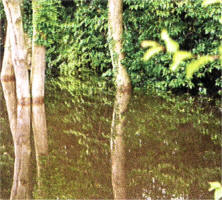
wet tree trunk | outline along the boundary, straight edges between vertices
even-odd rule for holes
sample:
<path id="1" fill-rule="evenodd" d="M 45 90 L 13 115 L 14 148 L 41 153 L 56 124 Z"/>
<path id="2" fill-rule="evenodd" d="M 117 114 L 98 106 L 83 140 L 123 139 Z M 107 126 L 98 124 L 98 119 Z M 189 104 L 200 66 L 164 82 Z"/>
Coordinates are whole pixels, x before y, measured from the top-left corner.
<path id="1" fill-rule="evenodd" d="M 37 168 L 38 185 L 40 189 L 41 181 L 40 182 L 41 173 L 41 169 L 45 166 L 42 166 L 41 161 L 42 157 L 47 155 L 48 153 L 48 146 L 47 135 L 46 120 L 44 102 L 44 92 L 45 72 L 45 68 L 46 64 L 45 55 L 46 54 L 45 47 L 36 44 L 35 41 L 37 36 L 36 21 L 36 17 L 37 13 L 40 8 L 41 4 L 40 6 L 41 1 L 37 0 L 33 0 L 33 31 L 32 54 L 32 69 L 31 67 L 32 79 L 32 124 L 34 136 L 37 167 Z"/>
<path id="2" fill-rule="evenodd" d="M 30 199 L 30 183 L 29 179 L 30 171 L 30 157 L 31 153 L 30 136 L 30 94 L 29 79 L 26 60 L 27 56 L 25 45 L 23 28 L 21 11 L 20 4 L 21 2 L 18 0 L 3 0 L 4 9 L 5 11 L 9 30 L 9 35 L 11 48 L 12 64 L 13 64 L 16 81 L 17 110 L 16 127 L 14 140 L 15 156 L 14 171 L 13 184 L 11 192 L 11 199 Z"/>
<path id="3" fill-rule="evenodd" d="M 116 76 L 116 92 L 112 123 L 111 132 L 111 152 L 112 174 L 112 182 L 114 197 L 114 199 L 127 199 L 126 185 L 125 164 L 125 154 L 124 133 L 125 113 L 126 113 L 131 95 L 131 84 L 129 76 L 125 67 L 121 63 L 124 58 L 124 54 L 122 52 L 122 39 L 123 29 L 122 4 L 122 0 L 109 0 L 108 4 L 109 12 L 109 39 L 111 39 L 110 49 L 114 71 Z"/>

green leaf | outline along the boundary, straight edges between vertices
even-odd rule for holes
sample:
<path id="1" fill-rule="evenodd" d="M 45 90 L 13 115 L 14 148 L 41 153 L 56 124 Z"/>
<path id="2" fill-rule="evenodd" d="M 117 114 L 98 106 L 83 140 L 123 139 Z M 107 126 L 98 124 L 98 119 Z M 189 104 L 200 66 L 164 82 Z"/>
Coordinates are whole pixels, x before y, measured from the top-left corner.
<path id="1" fill-rule="evenodd" d="M 143 40 L 141 44 L 142 48 L 155 47 L 160 46 L 159 43 L 158 43 L 154 41 L 149 40 L 145 40 L 144 42 Z"/>
<path id="2" fill-rule="evenodd" d="M 157 54 L 162 51 L 163 51 L 164 48 L 161 46 L 157 46 L 159 47 L 153 47 L 147 50 L 144 55 L 143 60 L 146 61 L 148 60 L 153 56 Z"/>
<path id="3" fill-rule="evenodd" d="M 210 186 L 209 191 L 211 191 L 215 190 L 214 195 L 214 200 L 220 200 L 218 199 L 222 198 L 222 185 L 218 182 L 209 182 Z"/>
<path id="4" fill-rule="evenodd" d="M 202 4 L 202 6 L 206 6 L 217 3 L 222 3 L 222 0 L 204 0 Z"/>
<path id="5" fill-rule="evenodd" d="M 221 65 L 222 65 L 222 43 L 219 47 L 219 53 Z"/>
<path id="6" fill-rule="evenodd" d="M 209 191 L 213 191 L 214 190 L 222 187 L 220 183 L 218 182 L 209 182 L 210 186 Z"/>
<path id="7" fill-rule="evenodd" d="M 203 56 L 198 59 L 193 61 L 189 64 L 188 65 L 186 68 L 186 77 L 187 79 L 191 79 L 194 73 L 198 71 L 201 67 L 209 63 L 209 62 L 213 62 L 214 61 L 214 57 L 210 56 Z"/>
<path id="8" fill-rule="evenodd" d="M 177 42 L 170 38 L 166 29 L 163 29 L 161 33 L 161 39 L 164 40 L 166 46 L 167 52 L 172 53 L 174 53 L 179 50 L 179 44 Z"/>
<path id="9" fill-rule="evenodd" d="M 170 70 L 174 71 L 177 70 L 178 67 L 181 62 L 187 59 L 192 58 L 192 53 L 187 51 L 177 51 L 173 56 L 173 61 L 171 65 L 170 66 Z"/>

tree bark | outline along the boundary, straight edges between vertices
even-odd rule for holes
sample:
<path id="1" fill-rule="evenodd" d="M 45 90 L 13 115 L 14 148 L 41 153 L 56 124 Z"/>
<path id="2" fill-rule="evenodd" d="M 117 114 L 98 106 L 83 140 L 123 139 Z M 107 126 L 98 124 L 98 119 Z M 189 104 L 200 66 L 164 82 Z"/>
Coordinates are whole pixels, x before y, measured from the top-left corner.
<path id="1" fill-rule="evenodd" d="M 15 138 L 14 142 L 15 154 L 14 173 L 12 190 L 10 199 L 30 199 L 31 195 L 30 194 L 30 157 L 31 153 L 30 136 L 30 94 L 29 79 L 27 67 L 27 54 L 25 46 L 22 18 L 21 12 L 20 1 L 16 0 L 3 0 L 4 9 L 5 11 L 8 24 L 10 41 L 12 56 L 12 62 L 14 69 L 16 81 L 17 108 L 16 129 L 15 134 Z"/>
<path id="2" fill-rule="evenodd" d="M 36 18 L 38 11 L 41 7 L 40 3 L 42 2 L 38 0 L 33 0 L 33 30 L 32 53 L 32 65 L 31 69 L 32 85 L 32 124 L 34 136 L 35 147 L 37 166 L 37 171 L 38 183 L 39 189 L 41 184 L 40 181 L 41 174 L 41 170 L 43 167 L 41 163 L 41 158 L 42 156 L 46 156 L 48 153 L 47 129 L 46 125 L 46 121 L 44 101 L 44 91 L 45 75 L 46 59 L 45 57 L 46 51 L 44 46 L 41 46 L 35 43 L 35 41 L 37 38 L 37 34 L 38 34 L 36 26 L 37 25 Z"/>
<path id="3" fill-rule="evenodd" d="M 112 123 L 111 130 L 111 148 L 112 182 L 114 197 L 114 199 L 127 199 L 126 183 L 125 164 L 125 148 L 124 139 L 125 129 L 124 131 L 125 116 L 128 106 L 131 95 L 131 84 L 129 76 L 125 67 L 121 63 L 124 58 L 124 55 L 122 51 L 122 46 L 123 24 L 122 7 L 123 5 L 122 0 L 109 0 L 108 4 L 109 12 L 108 22 L 109 24 L 109 39 L 111 40 L 110 49 L 114 71 L 116 76 L 116 92 Z"/>

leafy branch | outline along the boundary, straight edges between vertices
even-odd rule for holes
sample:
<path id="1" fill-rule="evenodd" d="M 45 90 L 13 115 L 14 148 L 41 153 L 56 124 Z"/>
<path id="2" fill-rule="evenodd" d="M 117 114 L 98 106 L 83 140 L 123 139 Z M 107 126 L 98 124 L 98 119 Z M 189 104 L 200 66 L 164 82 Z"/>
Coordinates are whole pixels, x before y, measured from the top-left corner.
<path id="1" fill-rule="evenodd" d="M 159 53 L 165 51 L 173 55 L 173 60 L 170 66 L 170 70 L 172 71 L 176 71 L 182 62 L 186 60 L 193 59 L 186 67 L 186 78 L 188 79 L 192 79 L 194 73 L 196 72 L 202 67 L 215 60 L 220 59 L 222 65 L 222 45 L 219 46 L 219 55 L 194 55 L 189 51 L 180 50 L 179 45 L 177 42 L 170 37 L 166 29 L 163 29 L 161 33 L 161 38 L 164 42 L 165 43 L 165 47 L 154 41 L 148 40 L 143 41 L 140 45 L 144 48 L 149 48 L 145 53 L 143 57 L 143 61 L 147 61 Z M 222 0 L 207 0 L 203 1 L 202 6 L 207 6 L 214 3 L 222 3 Z M 222 23 L 222 18 L 221 16 L 220 22 Z"/>

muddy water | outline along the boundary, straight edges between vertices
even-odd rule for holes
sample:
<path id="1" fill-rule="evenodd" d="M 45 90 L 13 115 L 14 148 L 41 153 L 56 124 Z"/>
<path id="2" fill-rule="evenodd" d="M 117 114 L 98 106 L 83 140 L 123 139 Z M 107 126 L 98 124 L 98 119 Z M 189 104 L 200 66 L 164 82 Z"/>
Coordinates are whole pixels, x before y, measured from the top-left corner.
<path id="1" fill-rule="evenodd" d="M 214 107 L 205 101 L 195 100 L 189 97 L 177 97 L 171 96 L 159 97 L 153 94 L 146 95 L 142 94 L 134 94 L 131 100 L 129 111 L 126 115 L 127 121 L 125 125 L 125 154 L 126 188 L 128 198 L 145 199 L 212 199 L 213 194 L 208 191 L 208 181 L 220 181 L 221 164 L 219 139 L 220 131 L 220 115 Z M 33 183 L 33 198 L 56 199 L 112 199 L 113 195 L 111 179 L 110 158 L 110 131 L 112 115 L 113 95 L 101 94 L 78 95 L 50 87 L 46 92 L 46 112 L 49 141 L 49 156 L 45 161 L 47 166 L 42 175 L 42 183 L 41 194 L 37 191 L 36 186 L 34 160 L 32 165 L 33 171 L 31 179 Z M 9 198 L 13 174 L 13 145 L 8 123 L 7 114 L 3 97 L 0 88 L 0 155 L 1 189 L 0 198 Z"/>

